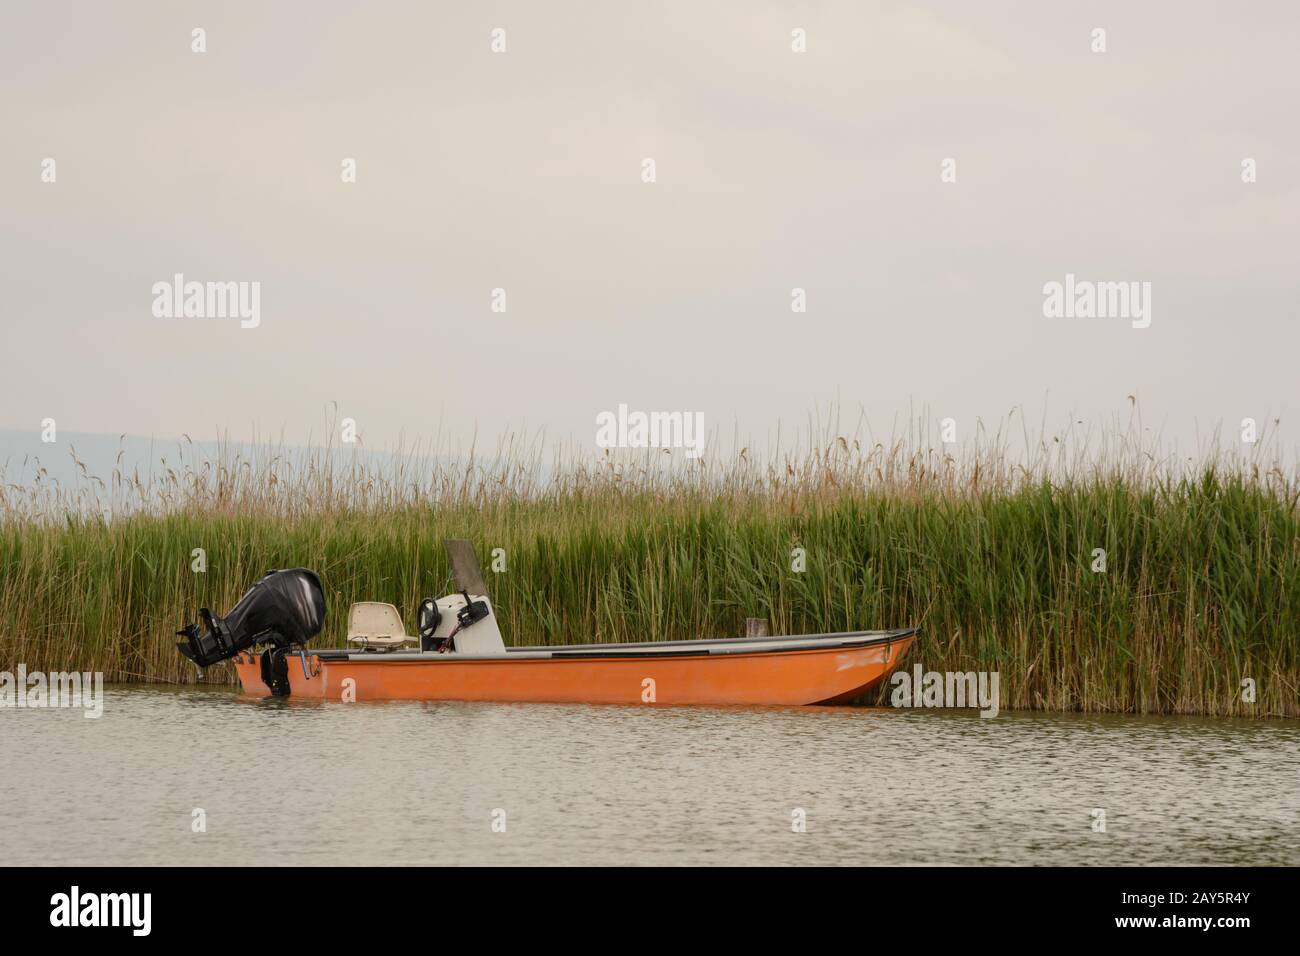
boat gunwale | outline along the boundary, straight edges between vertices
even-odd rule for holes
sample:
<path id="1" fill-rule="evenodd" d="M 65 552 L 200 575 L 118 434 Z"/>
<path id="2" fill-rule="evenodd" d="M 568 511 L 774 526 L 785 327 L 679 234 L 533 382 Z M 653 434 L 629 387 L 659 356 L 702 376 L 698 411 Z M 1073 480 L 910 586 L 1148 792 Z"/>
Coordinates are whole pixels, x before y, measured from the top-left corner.
<path id="1" fill-rule="evenodd" d="M 505 654 L 472 655 L 413 652 L 375 652 L 355 651 L 345 648 L 304 649 L 302 653 L 328 664 L 437 664 L 461 662 L 498 662 L 585 661 L 604 659 L 624 660 L 642 658 L 707 658 L 728 655 L 765 655 L 867 648 L 914 639 L 918 631 L 917 627 L 880 631 L 834 632 L 810 635 L 772 636 L 633 643 L 508 647 Z"/>

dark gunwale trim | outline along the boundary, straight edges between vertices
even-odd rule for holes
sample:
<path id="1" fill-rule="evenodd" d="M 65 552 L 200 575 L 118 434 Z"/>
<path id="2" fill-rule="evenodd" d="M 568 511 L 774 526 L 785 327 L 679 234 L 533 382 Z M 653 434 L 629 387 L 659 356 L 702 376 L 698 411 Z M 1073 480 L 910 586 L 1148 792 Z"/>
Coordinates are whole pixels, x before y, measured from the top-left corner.
<path id="1" fill-rule="evenodd" d="M 602 649 L 618 650 L 629 649 L 633 650 L 662 647 L 698 647 L 704 645 L 741 645 L 777 642 L 851 640 L 864 639 L 864 643 L 886 642 L 916 633 L 917 628 L 901 628 L 889 630 L 867 631 L 831 632 L 814 634 L 681 640 L 677 641 L 637 642 L 601 644 L 546 645 L 508 647 L 507 653 L 541 650 L 558 651 Z"/>

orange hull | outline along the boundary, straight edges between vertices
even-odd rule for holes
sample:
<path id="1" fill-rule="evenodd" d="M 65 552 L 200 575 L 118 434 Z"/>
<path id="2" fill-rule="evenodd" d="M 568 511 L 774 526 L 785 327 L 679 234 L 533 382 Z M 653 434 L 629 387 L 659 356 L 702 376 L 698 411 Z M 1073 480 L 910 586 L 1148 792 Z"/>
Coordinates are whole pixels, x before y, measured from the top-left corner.
<path id="1" fill-rule="evenodd" d="M 720 704 L 797 705 L 843 703 L 857 699 L 878 686 L 911 646 L 914 636 L 910 633 L 863 646 L 760 651 L 719 654 L 683 652 L 674 654 L 629 652 L 619 656 L 523 658 L 508 654 L 504 657 L 459 659 L 454 655 L 424 655 L 418 660 L 394 660 L 386 654 L 352 655 L 345 659 L 307 653 L 287 657 L 291 697 L 336 700 L 451 700 L 521 702 L 572 702 L 626 704 Z M 234 659 L 245 694 L 257 697 L 270 696 L 256 656 L 243 652 Z"/>

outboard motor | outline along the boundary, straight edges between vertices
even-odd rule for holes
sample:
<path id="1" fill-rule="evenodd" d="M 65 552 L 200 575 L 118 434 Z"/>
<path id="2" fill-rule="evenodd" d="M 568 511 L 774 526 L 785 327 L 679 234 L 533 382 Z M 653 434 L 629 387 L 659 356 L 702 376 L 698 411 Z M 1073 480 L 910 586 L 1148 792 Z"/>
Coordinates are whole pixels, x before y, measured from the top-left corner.
<path id="1" fill-rule="evenodd" d="M 201 632 L 197 624 L 188 624 L 176 634 L 187 639 L 177 643 L 179 651 L 202 668 L 228 659 L 260 642 L 274 645 L 263 663 L 264 671 L 270 663 L 283 664 L 283 651 L 292 645 L 303 645 L 320 631 L 323 625 L 326 607 L 323 590 L 319 577 L 309 569 L 271 570 L 252 586 L 224 618 L 215 616 L 208 608 L 201 608 L 199 614 L 206 629 Z"/>

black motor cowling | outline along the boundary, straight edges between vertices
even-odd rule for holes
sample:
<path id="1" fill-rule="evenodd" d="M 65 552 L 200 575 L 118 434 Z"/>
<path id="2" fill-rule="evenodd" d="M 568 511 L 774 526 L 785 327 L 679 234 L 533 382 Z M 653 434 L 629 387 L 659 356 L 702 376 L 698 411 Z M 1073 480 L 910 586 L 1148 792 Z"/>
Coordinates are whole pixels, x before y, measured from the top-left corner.
<path id="1" fill-rule="evenodd" d="M 224 618 L 214 616 L 208 608 L 201 608 L 199 613 L 205 627 L 202 632 L 197 624 L 189 624 L 176 633 L 187 640 L 176 643 L 180 652 L 203 668 L 226 659 L 259 643 L 269 643 L 278 648 L 304 644 L 322 629 L 326 609 L 325 598 L 319 577 L 309 569 L 271 570 L 252 586 Z"/>

